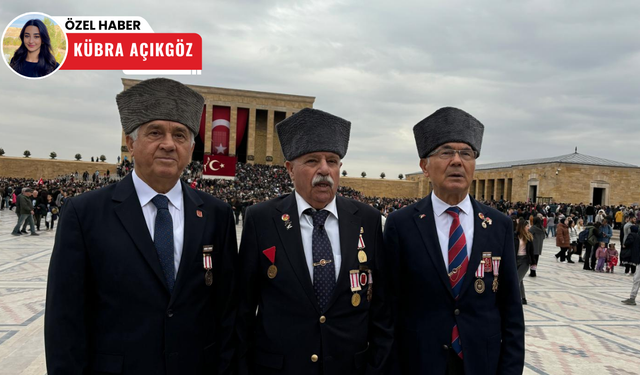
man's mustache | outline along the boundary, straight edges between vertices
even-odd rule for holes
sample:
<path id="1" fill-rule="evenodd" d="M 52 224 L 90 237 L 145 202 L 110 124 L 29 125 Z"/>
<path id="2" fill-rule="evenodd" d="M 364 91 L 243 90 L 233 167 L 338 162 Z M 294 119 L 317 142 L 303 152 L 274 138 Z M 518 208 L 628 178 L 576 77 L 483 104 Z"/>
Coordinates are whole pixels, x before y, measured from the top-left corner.
<path id="1" fill-rule="evenodd" d="M 327 175 L 328 176 L 317 175 L 313 178 L 312 182 L 312 186 L 314 187 L 320 183 L 324 183 L 329 184 L 329 185 L 332 189 L 334 185 L 334 182 L 331 176 Z"/>

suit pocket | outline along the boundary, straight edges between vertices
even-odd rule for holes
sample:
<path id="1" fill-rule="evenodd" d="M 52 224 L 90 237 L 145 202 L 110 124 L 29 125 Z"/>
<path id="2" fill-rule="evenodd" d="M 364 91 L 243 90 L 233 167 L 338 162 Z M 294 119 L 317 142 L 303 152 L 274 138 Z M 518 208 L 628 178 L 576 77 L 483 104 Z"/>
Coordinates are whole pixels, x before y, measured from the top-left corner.
<path id="1" fill-rule="evenodd" d="M 92 370 L 96 372 L 106 373 L 111 374 L 118 374 L 122 373 L 123 363 L 124 357 L 121 355 L 114 355 L 97 353 L 94 359 L 92 366 Z"/>
<path id="2" fill-rule="evenodd" d="M 362 351 L 355 354 L 354 357 L 354 364 L 355 370 L 359 370 L 365 367 L 367 362 L 368 346 L 366 349 Z"/>
<path id="3" fill-rule="evenodd" d="M 255 354 L 255 362 L 257 365 L 266 367 L 278 370 L 282 369 L 284 360 L 284 356 L 283 355 L 264 352 L 258 350 Z"/>

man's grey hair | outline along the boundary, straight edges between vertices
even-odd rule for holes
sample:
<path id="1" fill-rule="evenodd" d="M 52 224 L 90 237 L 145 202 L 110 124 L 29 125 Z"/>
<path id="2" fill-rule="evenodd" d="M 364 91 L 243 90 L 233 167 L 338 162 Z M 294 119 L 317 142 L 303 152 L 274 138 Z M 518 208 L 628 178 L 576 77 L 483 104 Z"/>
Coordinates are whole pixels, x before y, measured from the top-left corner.
<path id="1" fill-rule="evenodd" d="M 28 193 L 32 193 L 34 190 L 31 188 L 25 188 L 24 187 L 23 192 Z"/>
<path id="2" fill-rule="evenodd" d="M 138 130 L 141 128 L 139 127 L 127 135 L 134 141 L 136 141 L 138 137 Z M 189 134 L 191 135 L 191 145 L 193 146 L 195 142 L 195 134 L 189 130 Z"/>

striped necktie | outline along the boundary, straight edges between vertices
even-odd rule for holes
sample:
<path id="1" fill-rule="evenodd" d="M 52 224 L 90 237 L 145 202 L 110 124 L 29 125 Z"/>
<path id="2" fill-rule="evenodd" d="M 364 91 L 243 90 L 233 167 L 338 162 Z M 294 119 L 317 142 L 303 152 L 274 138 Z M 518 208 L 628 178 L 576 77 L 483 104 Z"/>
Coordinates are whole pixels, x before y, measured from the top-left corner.
<path id="1" fill-rule="evenodd" d="M 331 244 L 325 229 L 325 223 L 330 211 L 322 210 L 317 211 L 308 208 L 304 213 L 312 216 L 314 228 L 312 234 L 312 254 L 314 267 L 313 270 L 313 284 L 315 293 L 317 297 L 320 309 L 323 313 L 335 288 L 336 281 L 335 276 L 335 268 Z"/>
<path id="2" fill-rule="evenodd" d="M 458 299 L 466 272 L 468 264 L 466 239 L 459 217 L 460 209 L 456 206 L 447 208 L 446 212 L 453 218 L 449 233 L 448 252 L 449 263 L 448 272 L 451 287 L 455 299 Z M 462 359 L 463 355 L 458 331 L 457 322 L 452 329 L 452 347 L 458 356 Z"/>

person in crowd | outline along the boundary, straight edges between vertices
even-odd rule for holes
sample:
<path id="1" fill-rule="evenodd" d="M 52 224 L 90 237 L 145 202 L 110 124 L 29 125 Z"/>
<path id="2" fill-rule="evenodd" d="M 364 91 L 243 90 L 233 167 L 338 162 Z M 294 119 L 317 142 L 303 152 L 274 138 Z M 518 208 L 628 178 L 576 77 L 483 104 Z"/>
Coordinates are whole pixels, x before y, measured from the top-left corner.
<path id="1" fill-rule="evenodd" d="M 200 125 L 204 99 L 199 93 L 176 81 L 161 78 L 143 81 L 117 95 L 116 100 L 128 148 L 136 162 L 134 171 L 119 182 L 65 200 L 48 272 L 44 335 L 48 375 L 101 373 L 172 375 L 193 374 L 230 374 L 234 372 L 237 246 L 236 233 L 231 207 L 211 195 L 191 188 L 179 179 L 190 160 Z"/>
<path id="2" fill-rule="evenodd" d="M 567 218 L 562 218 L 557 226 L 556 233 L 556 246 L 561 249 L 555 255 L 557 261 L 563 263 L 567 263 L 567 252 L 570 247 L 570 239 L 569 234 L 568 227 L 565 222 Z"/>
<path id="3" fill-rule="evenodd" d="M 46 213 L 45 222 L 47 230 L 53 230 L 55 226 L 55 222 L 58 218 L 59 209 L 56 205 L 51 194 L 47 194 Z"/>
<path id="4" fill-rule="evenodd" d="M 448 107 L 438 110 L 417 124 L 413 129 L 423 174 L 430 179 L 434 191 L 420 201 L 390 214 L 387 219 L 384 234 L 392 294 L 391 301 L 396 313 L 396 335 L 395 368 L 405 374 L 521 374 L 524 366 L 524 322 L 511 220 L 506 215 L 475 200 L 467 194 L 475 171 L 476 159 L 480 153 L 484 127 L 477 119 L 460 109 Z"/>
<path id="5" fill-rule="evenodd" d="M 611 243 L 610 243 L 608 248 L 607 251 L 606 272 L 609 273 L 614 273 L 614 267 L 618 265 L 619 258 L 617 249 L 615 248 L 615 244 Z"/>
<path id="6" fill-rule="evenodd" d="M 555 237 L 556 235 L 556 227 L 558 222 L 557 221 L 558 219 L 555 213 L 551 213 L 550 212 L 547 218 L 547 237 Z"/>
<path id="7" fill-rule="evenodd" d="M 629 235 L 625 238 L 625 248 L 629 249 L 629 258 L 628 262 L 636 267 L 640 264 L 640 237 L 638 233 L 638 225 L 633 225 L 630 229 Z M 634 272 L 632 287 L 630 295 L 630 298 L 623 300 L 622 303 L 626 305 L 636 305 L 636 299 L 638 292 L 640 288 L 640 272 Z"/>
<path id="8" fill-rule="evenodd" d="M 18 221 L 11 234 L 15 236 L 21 235 L 21 227 L 25 221 L 29 224 L 32 236 L 38 236 L 35 226 L 33 218 L 34 213 L 32 200 L 31 198 L 34 191 L 32 188 L 24 188 L 21 193 L 17 199 L 19 202 L 16 211 L 18 215 Z"/>
<path id="9" fill-rule="evenodd" d="M 533 255 L 530 270 L 529 277 L 537 277 L 537 269 L 539 258 L 542 252 L 543 244 L 546 234 L 542 226 L 542 219 L 538 216 L 533 219 L 533 226 L 530 227 L 529 230 L 533 237 Z"/>
<path id="10" fill-rule="evenodd" d="M 519 281 L 521 300 L 523 305 L 527 305 L 527 302 L 523 280 L 530 266 L 534 261 L 534 256 L 533 235 L 529 232 L 530 227 L 529 222 L 521 218 L 518 222 L 514 236 L 514 247 L 516 250 L 516 262 Z"/>
<path id="11" fill-rule="evenodd" d="M 597 222 L 596 223 L 588 222 L 585 228 L 589 230 L 586 242 L 585 243 L 585 252 L 583 256 L 584 262 L 583 270 L 595 270 L 595 252 L 599 243 L 600 233 L 599 229 L 601 224 Z"/>
<path id="12" fill-rule="evenodd" d="M 570 218 L 565 220 L 568 225 L 568 230 L 570 242 L 570 247 L 567 253 L 567 263 L 576 263 L 571 259 L 573 254 L 578 253 L 577 248 L 578 244 L 577 246 L 579 232 L 577 231 L 576 224 L 574 220 Z"/>
<path id="13" fill-rule="evenodd" d="M 578 238 L 576 242 L 576 253 L 577 253 L 579 257 L 578 261 L 582 263 L 583 262 L 584 262 L 582 255 L 582 251 L 584 246 L 584 243 L 579 239 L 580 233 L 581 233 L 585 230 L 584 221 L 582 218 L 579 218 L 575 227 L 576 231 L 578 234 Z"/>
<path id="14" fill-rule="evenodd" d="M 605 243 L 604 242 L 600 242 L 598 247 L 595 253 L 596 254 L 595 256 L 597 260 L 597 264 L 595 270 L 597 272 L 604 272 L 604 268 L 607 258 L 607 248 Z"/>
<path id="15" fill-rule="evenodd" d="M 52 48 L 50 36 L 44 23 L 38 19 L 31 19 L 26 22 L 22 28 L 20 34 L 20 38 L 21 44 L 14 54 L 10 62 L 10 67 L 18 73 L 26 77 L 43 77 L 50 74 L 59 67 L 59 63 L 55 59 Z"/>

